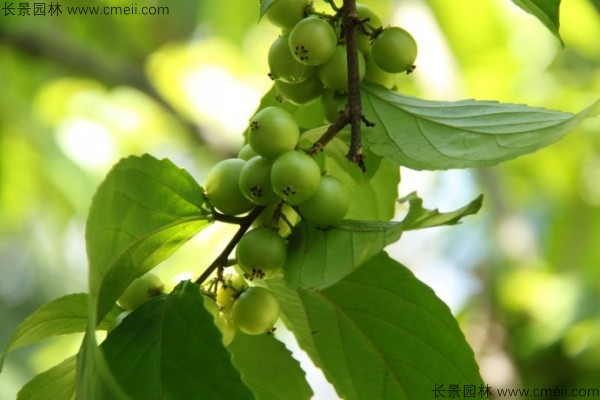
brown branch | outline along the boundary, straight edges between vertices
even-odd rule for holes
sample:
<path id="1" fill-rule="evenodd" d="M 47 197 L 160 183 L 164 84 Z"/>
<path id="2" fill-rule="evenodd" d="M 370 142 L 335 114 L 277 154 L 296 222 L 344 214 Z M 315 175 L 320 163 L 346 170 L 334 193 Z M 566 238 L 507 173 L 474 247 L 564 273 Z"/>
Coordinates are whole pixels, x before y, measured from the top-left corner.
<path id="1" fill-rule="evenodd" d="M 346 44 L 348 72 L 348 100 L 345 109 L 341 112 L 339 117 L 313 145 L 309 151 L 310 154 L 315 155 L 321 151 L 346 125 L 350 124 L 351 130 L 350 146 L 347 154 L 347 158 L 354 163 L 364 172 L 365 168 L 361 136 L 361 123 L 364 122 L 368 126 L 374 125 L 366 120 L 362 112 L 360 85 L 357 31 L 357 27 L 361 26 L 362 22 L 356 8 L 356 0 L 344 0 L 343 6 L 339 11 L 342 17 L 342 35 Z"/>
<path id="2" fill-rule="evenodd" d="M 348 81 L 348 101 L 347 106 L 349 110 L 351 130 L 351 137 L 350 146 L 347 158 L 358 165 L 361 170 L 365 171 L 365 165 L 362 151 L 361 132 L 362 111 L 360 91 L 359 63 L 358 58 L 358 48 L 356 28 L 361 22 L 360 17 L 357 11 L 355 0 L 344 0 L 343 11 L 342 27 L 345 37 L 347 49 Z"/>

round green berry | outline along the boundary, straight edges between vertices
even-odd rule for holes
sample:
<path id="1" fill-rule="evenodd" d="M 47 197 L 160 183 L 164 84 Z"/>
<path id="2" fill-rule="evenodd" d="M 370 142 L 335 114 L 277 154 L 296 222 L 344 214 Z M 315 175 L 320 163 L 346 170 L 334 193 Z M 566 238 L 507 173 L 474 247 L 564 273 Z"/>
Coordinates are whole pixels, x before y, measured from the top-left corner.
<path id="1" fill-rule="evenodd" d="M 305 11 L 309 5 L 309 0 L 279 0 L 273 2 L 266 12 L 266 16 L 269 21 L 275 25 L 282 28 L 291 28 L 304 17 Z"/>
<path id="2" fill-rule="evenodd" d="M 417 56 L 417 45 L 415 40 L 410 33 L 403 29 L 398 27 L 392 27 L 384 30 L 375 38 L 372 44 L 372 50 L 371 54 L 375 63 L 383 70 L 389 73 L 398 73 L 412 70 Z"/>
<path id="3" fill-rule="evenodd" d="M 322 94 L 323 88 L 323 83 L 316 75 L 298 83 L 288 83 L 277 80 L 275 82 L 275 87 L 278 93 L 286 100 L 294 104 L 299 105 L 306 104 L 318 98 Z"/>
<path id="4" fill-rule="evenodd" d="M 285 240 L 275 231 L 266 227 L 258 227 L 246 233 L 240 240 L 236 248 L 236 256 L 237 262 L 244 272 L 250 276 L 258 278 L 269 277 L 282 269 L 287 257 L 287 248 Z"/>
<path id="5" fill-rule="evenodd" d="M 239 186 L 242 193 L 247 199 L 258 205 L 269 205 L 279 200 L 278 196 L 273 192 L 270 179 L 271 171 L 272 161 L 260 156 L 256 156 L 246 162 L 240 173 L 239 182 Z"/>
<path id="6" fill-rule="evenodd" d="M 241 192 L 239 186 L 239 179 L 241 171 L 246 161 L 236 158 L 224 160 L 216 164 L 208 173 L 205 185 L 206 195 L 211 204 L 220 211 L 228 215 L 237 215 L 251 210 L 255 206 Z"/>
<path id="7" fill-rule="evenodd" d="M 259 154 L 255 152 L 249 144 L 246 144 L 239 150 L 237 159 L 238 158 L 242 159 L 247 161 L 256 156 Z"/>
<path id="8" fill-rule="evenodd" d="M 315 224 L 321 226 L 326 226 L 333 225 L 341 221 L 345 216 L 349 207 L 349 196 L 347 190 L 339 180 L 332 176 L 325 176 L 321 178 L 316 194 L 309 199 L 298 206 L 298 209 L 302 217 Z"/>
<path id="9" fill-rule="evenodd" d="M 248 132 L 248 140 L 253 150 L 257 152 L 261 156 L 272 159 L 287 151 L 291 150 L 295 148 L 299 139 L 300 133 L 299 127 L 294 118 L 290 113 L 281 108 L 272 106 L 264 108 L 257 113 L 251 120 Z"/>
<path id="10" fill-rule="evenodd" d="M 323 64 L 318 67 L 318 71 L 319 77 L 326 87 L 338 91 L 348 91 L 348 75 L 347 52 L 346 46 L 338 46 L 332 56 Z M 359 80 L 362 80 L 365 74 L 365 61 L 363 55 L 358 51 L 358 60 Z"/>
<path id="11" fill-rule="evenodd" d="M 119 298 L 118 301 L 119 305 L 126 310 L 133 310 L 152 298 L 163 293 L 164 285 L 160 278 L 153 273 L 148 273 L 133 280 Z"/>
<path id="12" fill-rule="evenodd" d="M 289 83 L 297 83 L 303 81 L 312 76 L 316 75 L 316 71 L 315 67 L 308 66 L 296 60 L 290 50 L 287 36 L 281 36 L 274 41 L 269 50 L 268 57 L 268 63 L 270 70 L 270 74 L 271 78 L 283 81 Z"/>
<path id="13" fill-rule="evenodd" d="M 243 332 L 250 335 L 256 335 L 265 333 L 271 330 L 279 317 L 280 311 L 280 307 L 278 301 L 268 289 L 256 286 L 248 289 L 242 293 L 233 305 L 232 314 L 232 319 L 235 326 Z"/>
<path id="14" fill-rule="evenodd" d="M 323 63 L 332 56 L 336 49 L 337 45 L 337 38 L 333 27 L 326 21 L 315 16 L 310 16 L 297 23 L 290 33 L 288 41 L 289 47 L 295 59 L 301 63 L 312 66 L 317 66 Z"/>
<path id="15" fill-rule="evenodd" d="M 311 156 L 299 151 L 289 151 L 281 155 L 274 161 L 271 172 L 271 179 L 273 190 L 281 197 L 291 205 L 297 205 L 307 200 L 316 193 L 321 177 L 321 171 L 317 162 Z"/>

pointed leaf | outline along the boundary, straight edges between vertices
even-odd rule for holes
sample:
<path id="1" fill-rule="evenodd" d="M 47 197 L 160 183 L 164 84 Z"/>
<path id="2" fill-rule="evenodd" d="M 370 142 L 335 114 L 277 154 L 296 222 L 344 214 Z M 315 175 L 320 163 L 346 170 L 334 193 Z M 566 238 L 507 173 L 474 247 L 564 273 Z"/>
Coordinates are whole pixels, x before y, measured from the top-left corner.
<path id="1" fill-rule="evenodd" d="M 597 115 L 600 110 L 600 100 L 578 114 L 554 111 L 522 105 L 506 104 L 489 101 L 466 100 L 453 102 L 431 101 L 407 96 L 370 84 L 362 84 L 363 111 L 367 118 L 377 125 L 363 129 L 365 146 L 376 154 L 389 158 L 409 168 L 420 170 L 432 170 L 475 167 L 491 165 L 525 154 L 533 152 L 558 140 L 582 123 L 587 118 Z"/>
<path id="2" fill-rule="evenodd" d="M 57 365 L 42 373 L 37 375 L 22 388 L 17 395 L 17 400 L 46 400 L 50 399 L 57 400 L 69 400 L 74 398 L 75 389 L 76 367 L 76 356 L 72 356 Z"/>
<path id="3" fill-rule="evenodd" d="M 512 0 L 512 2 L 528 13 L 536 17 L 560 42 L 564 47 L 564 43 L 559 32 L 560 20 L 559 16 L 560 12 L 560 6 L 561 0 Z"/>
<path id="4" fill-rule="evenodd" d="M 212 318 L 203 306 L 203 299 L 198 285 L 187 281 L 182 283 L 168 296 L 160 296 L 144 304 L 123 320 L 121 324 L 111 332 L 101 346 L 107 361 L 115 377 L 131 397 L 138 399 L 190 399 L 194 398 L 221 399 L 252 399 L 251 393 L 241 381 L 239 372 L 232 366 L 230 355 L 221 343 L 221 336 L 214 324 Z"/>
<path id="5" fill-rule="evenodd" d="M 131 400 L 118 383 L 109 368 L 103 353 L 98 346 L 96 336 L 92 325 L 88 323 L 88 328 L 77 357 L 76 390 L 77 399 L 88 399 L 93 400 L 108 399 Z"/>
<path id="6" fill-rule="evenodd" d="M 90 293 L 100 319 L 112 308 L 116 300 L 132 280 L 148 271 L 165 259 L 208 224 L 208 213 L 203 207 L 204 203 L 203 190 L 187 171 L 177 167 L 168 160 L 158 160 L 148 155 L 140 157 L 129 157 L 120 161 L 109 173 L 98 189 L 93 199 L 86 226 L 86 240 L 90 271 Z"/>
<path id="7" fill-rule="evenodd" d="M 399 200 L 402 203 L 409 202 L 409 210 L 402 222 L 403 231 L 427 228 L 436 226 L 449 225 L 457 225 L 463 217 L 477 213 L 481 207 L 483 199 L 483 195 L 481 195 L 467 205 L 455 211 L 447 213 L 440 213 L 437 209 L 433 210 L 424 209 L 422 205 L 423 200 L 414 192 Z"/>
<path id="8" fill-rule="evenodd" d="M 273 3 L 274 3 L 279 0 L 260 0 L 260 18 L 262 18 L 267 11 L 269 7 L 271 7 Z"/>
<path id="9" fill-rule="evenodd" d="M 332 285 L 349 274 L 372 257 L 380 252 L 385 246 L 398 240 L 403 230 L 400 222 L 381 222 L 345 221 L 334 227 L 324 230 L 303 221 L 294 228 L 288 243 L 288 257 L 285 267 L 285 280 L 290 288 L 322 288 Z"/>
<path id="10" fill-rule="evenodd" d="M 280 302 L 285 318 L 301 345 L 308 344 L 307 354 L 317 353 L 317 363 L 343 399 L 418 399 L 430 397 L 435 385 L 445 382 L 461 385 L 481 385 L 482 381 L 472 352 L 449 309 L 432 290 L 417 279 L 408 269 L 381 253 L 338 283 L 322 291 L 286 289 L 283 285 L 274 288 L 274 292 Z"/>
<path id="11" fill-rule="evenodd" d="M 17 328 L 11 337 L 6 347 L 4 355 L 0 360 L 0 371 L 2 368 L 2 363 L 7 353 L 13 350 L 58 335 L 85 332 L 87 326 L 89 309 L 88 306 L 88 294 L 84 293 L 77 293 L 63 296 L 52 301 L 39 309 L 27 317 Z M 122 309 L 115 305 L 113 309 L 99 326 L 100 329 L 106 329 Z"/>
<path id="12" fill-rule="evenodd" d="M 298 361 L 292 357 L 291 353 L 284 345 L 272 336 L 266 335 L 258 335 L 250 336 L 238 331 L 233 342 L 227 347 L 232 356 L 232 361 L 236 368 L 240 371 L 243 382 L 248 386 L 257 400 L 306 400 L 311 399 L 313 393 L 305 378 L 305 372 L 301 369 Z"/>
<path id="13" fill-rule="evenodd" d="M 325 229 L 318 228 L 304 221 L 300 222 L 294 229 L 288 243 L 288 256 L 285 267 L 285 281 L 290 288 L 315 288 L 322 289 L 336 283 L 374 256 L 381 252 L 386 246 L 400 239 L 402 232 L 406 231 L 438 226 L 458 224 L 463 217 L 476 213 L 482 205 L 482 195 L 462 208 L 448 213 L 442 213 L 437 210 L 430 210 L 423 208 L 421 198 L 414 192 L 399 201 L 409 203 L 409 209 L 404 219 L 399 222 L 381 222 L 345 220 L 335 226 Z"/>
<path id="14" fill-rule="evenodd" d="M 369 149 L 364 149 L 366 172 L 361 171 L 356 164 L 349 161 L 346 156 L 349 148 L 349 130 L 343 130 L 325 146 L 325 171 L 329 174 L 334 176 L 342 181 L 352 200 L 346 218 L 364 220 L 390 220 L 395 214 L 395 202 L 398 196 L 398 185 L 400 181 L 400 169 L 396 164 L 373 153 Z M 306 143 L 305 147 L 309 149 L 326 131 L 329 125 L 325 125 L 305 131 L 301 138 L 301 144 Z"/>
<path id="15" fill-rule="evenodd" d="M 327 162 L 327 172 L 337 178 L 343 183 L 349 194 L 350 202 L 350 206 L 345 218 L 350 219 L 373 221 L 384 221 L 389 220 L 394 217 L 398 195 L 398 187 L 400 180 L 400 171 L 398 165 L 387 159 L 383 159 L 373 176 L 367 182 L 358 182 L 347 172 L 347 168 L 353 168 L 353 166 L 341 166 L 336 162 Z"/>

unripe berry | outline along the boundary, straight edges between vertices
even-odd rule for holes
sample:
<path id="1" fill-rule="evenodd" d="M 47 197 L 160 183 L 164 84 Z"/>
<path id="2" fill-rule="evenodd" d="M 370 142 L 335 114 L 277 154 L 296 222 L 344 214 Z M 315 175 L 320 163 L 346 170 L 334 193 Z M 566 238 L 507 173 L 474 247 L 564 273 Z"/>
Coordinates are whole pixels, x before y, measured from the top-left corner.
<path id="1" fill-rule="evenodd" d="M 337 43 L 337 37 L 333 28 L 328 22 L 315 16 L 311 16 L 297 23 L 290 33 L 288 43 L 291 51 L 296 60 L 306 65 L 315 66 L 319 65 L 323 63 L 332 56 L 336 49 Z"/>

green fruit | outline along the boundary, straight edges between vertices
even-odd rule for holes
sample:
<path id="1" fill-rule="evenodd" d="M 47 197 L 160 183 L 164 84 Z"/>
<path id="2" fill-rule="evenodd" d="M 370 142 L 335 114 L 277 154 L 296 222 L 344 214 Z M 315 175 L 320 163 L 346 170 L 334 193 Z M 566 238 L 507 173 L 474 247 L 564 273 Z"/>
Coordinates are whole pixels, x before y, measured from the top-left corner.
<path id="1" fill-rule="evenodd" d="M 293 104 L 300 105 L 306 104 L 318 98 L 322 94 L 323 88 L 323 83 L 316 75 L 298 83 L 288 83 L 277 80 L 275 82 L 275 87 L 280 95 L 286 100 L 292 102 Z"/>
<path id="2" fill-rule="evenodd" d="M 206 195 L 213 206 L 225 214 L 230 215 L 237 215 L 251 210 L 254 206 L 241 192 L 239 186 L 239 179 L 241 171 L 246 161 L 236 158 L 224 160 L 216 164 L 208 173 L 205 185 Z"/>
<path id="3" fill-rule="evenodd" d="M 280 314 L 280 307 L 278 301 L 269 290 L 261 287 L 251 287 L 243 292 L 236 301 L 233 306 L 232 313 L 232 319 L 236 327 L 246 334 L 255 335 L 265 333 L 272 329 Z"/>
<path id="4" fill-rule="evenodd" d="M 271 78 L 283 81 L 289 83 L 297 83 L 303 81 L 312 76 L 316 75 L 316 71 L 315 67 L 305 65 L 297 61 L 291 53 L 288 43 L 288 36 L 281 36 L 274 41 L 269 50 L 268 57 L 268 63 L 270 70 L 270 74 Z"/>
<path id="5" fill-rule="evenodd" d="M 334 54 L 323 64 L 318 67 L 318 71 L 319 77 L 325 86 L 336 91 L 348 91 L 348 75 L 347 52 L 346 46 L 338 46 Z M 359 80 L 362 80 L 365 74 L 366 69 L 364 57 L 359 51 L 358 56 L 358 60 Z"/>
<path id="6" fill-rule="evenodd" d="M 357 3 L 356 5 L 357 11 L 362 21 L 368 19 L 364 24 L 368 32 L 374 29 L 380 28 L 382 25 L 381 19 L 367 6 L 363 4 Z M 371 50 L 370 37 L 369 35 L 364 33 L 361 29 L 357 29 L 357 38 L 359 51 L 363 54 L 366 55 L 370 54 Z"/>
<path id="7" fill-rule="evenodd" d="M 279 197 L 273 192 L 270 178 L 272 161 L 260 156 L 256 156 L 246 162 L 240 173 L 239 182 L 239 186 L 242 193 L 249 200 L 258 205 L 267 205 L 272 204 L 279 200 Z"/>
<path id="8" fill-rule="evenodd" d="M 325 118 L 327 121 L 332 123 L 339 119 L 340 113 L 344 108 L 346 104 L 347 100 L 347 95 L 345 94 L 336 93 L 334 90 L 326 88 L 323 92 L 321 99 L 321 103 L 323 110 Z"/>
<path id="9" fill-rule="evenodd" d="M 277 0 L 267 9 L 266 16 L 269 21 L 275 25 L 282 28 L 291 28 L 303 18 L 306 9 L 309 5 L 309 0 Z"/>
<path id="10" fill-rule="evenodd" d="M 241 292 L 247 288 L 248 286 L 244 278 L 236 273 L 228 273 L 223 277 L 223 281 L 219 286 L 216 293 L 216 301 L 220 310 L 227 313 L 230 312 L 232 306 L 235 300 Z"/>
<path id="11" fill-rule="evenodd" d="M 393 27 L 383 30 L 374 40 L 372 46 L 372 56 L 375 63 L 383 70 L 389 73 L 398 73 L 412 70 L 417 54 L 417 45 L 415 39 L 404 29 L 397 27 Z"/>
<path id="12" fill-rule="evenodd" d="M 300 218 L 294 209 L 287 204 L 283 203 L 281 204 L 273 204 L 265 208 L 261 214 L 256 219 L 253 224 L 254 227 L 267 227 L 272 229 L 279 233 L 283 238 L 291 232 L 291 226 L 293 226 L 299 222 Z"/>
<path id="13" fill-rule="evenodd" d="M 211 298 L 209 296 L 203 295 L 203 304 L 205 309 L 209 312 L 211 316 L 215 319 L 218 317 L 219 313 L 219 307 L 217 303 Z"/>
<path id="14" fill-rule="evenodd" d="M 292 150 L 296 147 L 300 134 L 299 127 L 294 118 L 290 113 L 281 108 L 272 106 L 261 109 L 251 120 L 248 135 L 248 140 L 252 148 L 261 156 L 272 159 L 287 151 Z"/>
<path id="15" fill-rule="evenodd" d="M 276 232 L 269 228 L 263 227 L 258 227 L 246 233 L 241 239 L 237 245 L 236 250 L 236 256 L 237 262 L 244 272 L 253 277 L 262 278 L 271 276 L 282 269 L 287 258 L 287 248 L 285 240 Z"/>
<path id="16" fill-rule="evenodd" d="M 311 16 L 297 23 L 290 33 L 288 41 L 289 47 L 295 59 L 301 63 L 312 66 L 317 66 L 323 63 L 332 56 L 336 49 L 337 45 L 337 38 L 333 27 L 326 21 L 315 16 Z"/>
<path id="17" fill-rule="evenodd" d="M 396 84 L 396 75 L 387 72 L 383 70 L 370 58 L 367 62 L 366 73 L 364 77 L 364 81 L 375 83 L 388 89 L 392 89 Z"/>
<path id="18" fill-rule="evenodd" d="M 239 151 L 238 154 L 238 158 L 246 161 L 258 155 L 259 154 L 255 152 L 249 144 L 245 144 Z"/>
<path id="19" fill-rule="evenodd" d="M 364 4 L 360 3 L 356 3 L 356 8 L 361 20 L 369 19 L 364 23 L 368 26 L 376 29 L 382 26 L 382 22 L 380 18 L 371 8 Z"/>
<path id="20" fill-rule="evenodd" d="M 336 224 L 343 220 L 349 208 L 349 196 L 347 190 L 339 180 L 331 175 L 322 177 L 316 194 L 312 197 L 298 206 L 298 209 L 302 217 L 315 224 L 321 226 L 327 226 Z"/>
<path id="21" fill-rule="evenodd" d="M 227 347 L 233 340 L 235 336 L 236 332 L 236 328 L 234 323 L 230 317 L 224 313 L 220 313 L 217 318 L 214 319 L 214 323 L 222 334 L 222 344 Z"/>
<path id="22" fill-rule="evenodd" d="M 321 177 L 321 171 L 319 166 L 313 158 L 303 152 L 297 151 L 289 151 L 278 157 L 274 162 L 271 171 L 271 179 L 273 190 L 288 203 L 292 205 L 297 205 L 307 200 L 316 193 Z"/>
<path id="23" fill-rule="evenodd" d="M 163 293 L 164 285 L 160 278 L 156 275 L 152 273 L 148 273 L 133 280 L 118 299 L 119 305 L 126 310 L 134 310 L 147 301 Z"/>
<path id="24" fill-rule="evenodd" d="M 215 301 L 211 298 L 207 296 L 203 296 L 203 304 L 206 310 L 210 313 L 213 318 L 213 322 L 219 330 L 222 336 L 222 342 L 224 346 L 229 345 L 235 336 L 236 330 L 234 325 L 230 318 L 226 313 L 220 312 L 219 307 Z"/>

